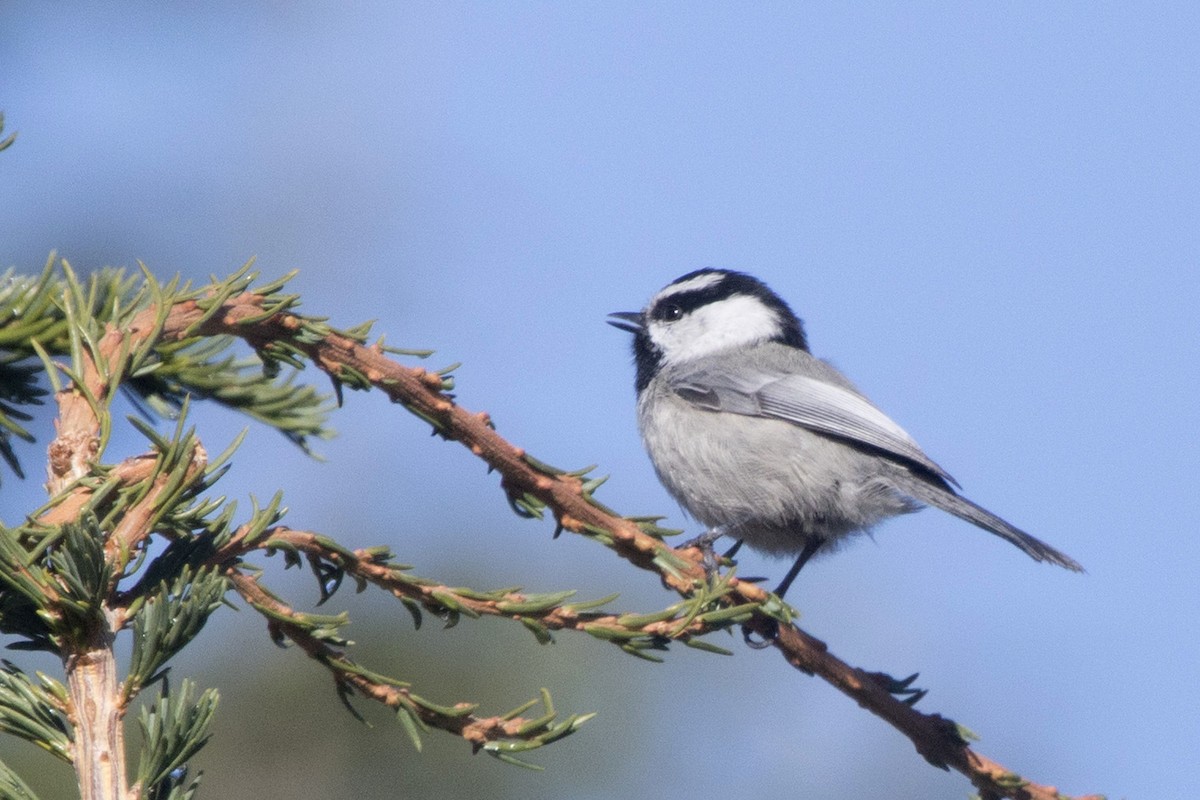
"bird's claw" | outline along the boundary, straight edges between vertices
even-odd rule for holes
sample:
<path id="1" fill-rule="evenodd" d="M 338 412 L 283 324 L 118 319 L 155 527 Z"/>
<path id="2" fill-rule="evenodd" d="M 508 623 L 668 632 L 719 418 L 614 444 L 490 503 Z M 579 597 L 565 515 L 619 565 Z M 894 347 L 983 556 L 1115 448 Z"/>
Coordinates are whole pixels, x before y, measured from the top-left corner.
<path id="1" fill-rule="evenodd" d="M 710 583 L 716 575 L 721 562 L 732 557 L 740 546 L 741 542 L 737 542 L 728 552 L 720 557 L 716 555 L 713 545 L 726 534 L 726 526 L 717 526 L 706 531 L 702 534 L 681 544 L 679 549 L 695 548 L 700 550 L 702 554 L 702 562 L 705 572 L 706 578 Z"/>
<path id="2" fill-rule="evenodd" d="M 898 679 L 886 673 L 880 672 L 871 672 L 866 674 L 886 691 L 909 706 L 913 706 L 926 695 L 928 690 L 917 688 L 912 685 L 918 677 L 920 673 L 914 673 L 903 679 Z"/>
<path id="3" fill-rule="evenodd" d="M 757 650 L 766 648 L 772 645 L 777 638 L 779 631 L 778 622 L 772 619 L 768 619 L 758 623 L 760 627 L 766 625 L 766 630 L 755 630 L 749 625 L 742 625 L 741 630 L 744 642 L 749 647 Z M 762 635 L 761 639 L 755 638 L 755 634 Z"/>

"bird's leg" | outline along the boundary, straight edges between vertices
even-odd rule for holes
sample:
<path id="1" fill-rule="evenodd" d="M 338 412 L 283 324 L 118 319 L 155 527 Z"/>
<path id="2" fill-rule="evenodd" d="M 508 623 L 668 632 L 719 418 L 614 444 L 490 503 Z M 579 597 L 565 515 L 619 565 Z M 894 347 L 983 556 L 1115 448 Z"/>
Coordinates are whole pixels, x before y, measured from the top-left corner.
<path id="1" fill-rule="evenodd" d="M 807 538 L 800 554 L 786 574 L 774 593 L 782 600 L 784 596 L 804 566 L 820 548 L 824 544 L 824 540 L 813 538 Z M 748 628 L 743 626 L 742 631 L 744 640 L 747 645 L 755 649 L 762 649 L 768 646 L 777 634 L 777 624 L 772 621 L 773 625 L 771 634 L 761 641 L 753 638 Z"/>
<path id="2" fill-rule="evenodd" d="M 782 599 L 796 578 L 803 567 L 820 548 L 824 544 L 824 540 L 813 538 L 808 538 L 800 554 L 775 591 L 776 596 Z"/>
<path id="3" fill-rule="evenodd" d="M 727 560 L 731 560 L 741 548 L 744 543 L 744 539 L 739 539 L 722 555 L 722 559 Z"/>

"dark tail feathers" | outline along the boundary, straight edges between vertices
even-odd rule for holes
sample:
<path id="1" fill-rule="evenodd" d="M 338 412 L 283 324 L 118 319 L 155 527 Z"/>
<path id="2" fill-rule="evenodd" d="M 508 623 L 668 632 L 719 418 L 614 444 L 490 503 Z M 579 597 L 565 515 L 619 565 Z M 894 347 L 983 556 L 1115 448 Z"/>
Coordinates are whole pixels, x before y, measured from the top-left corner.
<path id="1" fill-rule="evenodd" d="M 924 503 L 941 509 L 975 525 L 1013 544 L 1035 560 L 1049 562 L 1077 572 L 1084 571 L 1082 566 L 1070 557 L 1038 539 L 1013 526 L 1004 520 L 947 488 L 940 487 L 913 475 L 898 487 L 901 491 Z"/>

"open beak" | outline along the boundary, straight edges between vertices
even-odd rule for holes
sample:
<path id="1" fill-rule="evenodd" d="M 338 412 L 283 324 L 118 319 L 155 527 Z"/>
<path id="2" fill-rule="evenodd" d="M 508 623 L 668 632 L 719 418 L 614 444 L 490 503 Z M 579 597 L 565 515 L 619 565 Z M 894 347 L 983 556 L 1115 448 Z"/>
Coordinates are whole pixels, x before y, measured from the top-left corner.
<path id="1" fill-rule="evenodd" d="M 609 319 L 607 321 L 610 325 L 633 334 L 641 333 L 644 329 L 643 316 L 641 312 L 615 312 L 608 315 Z"/>

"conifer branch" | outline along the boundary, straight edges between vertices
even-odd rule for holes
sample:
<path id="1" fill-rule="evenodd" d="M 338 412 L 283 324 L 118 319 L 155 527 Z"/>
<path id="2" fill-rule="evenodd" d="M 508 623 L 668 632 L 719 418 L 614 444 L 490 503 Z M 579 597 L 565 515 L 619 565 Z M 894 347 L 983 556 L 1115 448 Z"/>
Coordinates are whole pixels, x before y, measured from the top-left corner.
<path id="1" fill-rule="evenodd" d="M 81 483 L 68 492 L 53 499 L 44 513 L 38 516 L 38 521 L 47 526 L 55 526 L 78 519 L 95 495 L 98 486 L 90 483 Z M 107 471 L 107 477 L 119 487 L 129 487 L 138 485 L 149 478 L 154 472 L 157 462 L 156 454 L 149 453 L 127 458 Z"/>
<path id="2" fill-rule="evenodd" d="M 195 440 L 190 448 L 191 456 L 186 463 L 173 470 L 161 470 L 151 481 L 145 494 L 125 511 L 117 525 L 105 540 L 106 553 L 119 572 L 129 563 L 130 555 L 151 533 L 158 514 L 162 512 L 164 505 L 164 496 L 176 491 L 183 485 L 193 482 L 202 475 L 207 465 L 207 453 L 199 442 Z"/>
<path id="3" fill-rule="evenodd" d="M 253 550 L 284 551 L 294 558 L 303 553 L 317 576 L 324 603 L 347 574 L 360 583 L 377 585 L 404 603 L 419 626 L 422 609 L 454 624 L 463 616 L 474 618 L 489 616 L 515 620 L 530 630 L 541 644 L 549 643 L 553 631 L 576 631 L 616 644 L 628 653 L 652 660 L 660 660 L 646 651 L 665 650 L 671 641 L 715 652 L 728 652 L 700 638 L 748 621 L 753 605 L 730 606 L 719 602 L 729 590 L 729 578 L 715 581 L 708 591 L 698 592 L 661 611 L 643 614 L 590 611 L 611 601 L 613 597 L 587 602 L 568 602 L 574 591 L 528 594 L 515 590 L 480 591 L 442 584 L 409 574 L 407 565 L 392 563 L 387 548 L 348 550 L 323 535 L 276 526 L 251 539 L 238 532 L 205 562 L 214 565 L 230 565 Z"/>
<path id="4" fill-rule="evenodd" d="M 432 425 L 443 438 L 459 441 L 501 475 L 501 484 L 516 508 L 531 514 L 548 506 L 560 527 L 600 541 L 635 566 L 657 573 L 665 585 L 686 597 L 706 582 L 701 553 L 696 549 L 675 550 L 643 529 L 645 525 L 617 515 L 594 500 L 581 476 L 548 468 L 502 438 L 484 413 L 470 413 L 447 395 L 448 382 L 444 375 L 406 366 L 386 357 L 382 350 L 330 329 L 315 331 L 301 318 L 286 314 L 263 318 L 260 301 L 253 293 L 230 298 L 218 313 L 208 315 L 199 327 L 206 332 L 240 335 L 260 350 L 280 341 L 304 354 L 335 380 L 354 388 L 375 387 Z M 1006 797 L 1018 800 L 1062 800 L 1056 788 L 1031 782 L 972 750 L 962 727 L 936 714 L 924 714 L 890 694 L 878 675 L 854 668 L 829 653 L 825 644 L 791 624 L 787 606 L 758 586 L 731 578 L 725 604 L 757 606 L 747 627 L 767 637 L 786 660 L 800 671 L 817 675 L 905 734 L 924 758 L 936 767 L 955 769 L 968 778 L 985 797 Z M 199 318 L 196 309 L 176 308 L 179 321 Z"/>
<path id="5" fill-rule="evenodd" d="M 82 800 L 132 800 L 127 787 L 125 750 L 112 631 L 98 626 L 92 629 L 93 639 L 82 643 L 64 659 L 70 696 L 69 715 L 74 733 L 74 751 L 72 760 L 78 777 Z"/>
<path id="6" fill-rule="evenodd" d="M 99 612 L 78 625 L 76 635 L 61 638 L 60 651 L 66 673 L 69 696 L 68 714 L 75 734 L 73 760 L 83 800 L 124 800 L 130 798 L 127 781 L 122 715 L 114 650 L 115 633 L 119 626 L 111 623 L 110 612 L 101 599 Z M 71 383 L 55 392 L 59 413 L 55 422 L 56 436 L 49 446 L 47 489 L 53 497 L 87 476 L 101 451 L 107 403 L 115 383 L 101 370 L 109 368 L 108 357 L 119 357 L 123 335 L 111 327 L 98 342 L 88 336 L 89 320 L 76 318 L 70 330 L 73 356 Z M 77 309 L 72 300 L 78 301 L 77 293 L 68 296 L 67 315 L 71 318 Z M 56 613 L 68 617 L 68 607 L 62 604 Z"/>
<path id="7" fill-rule="evenodd" d="M 68 750 L 86 799 L 129 800 L 136 795 L 191 797 L 184 761 L 205 742 L 216 694 L 176 693 L 142 715 L 148 739 L 132 792 L 127 786 L 121 719 L 138 690 L 164 673 L 166 663 L 200 629 L 230 587 L 265 616 L 275 641 L 290 641 L 329 670 L 344 701 L 354 693 L 391 707 L 418 747 L 423 729 L 444 729 L 503 760 L 568 735 L 588 718 L 576 715 L 558 722 L 546 695 L 544 716 L 522 720 L 523 708 L 497 717 L 476 717 L 470 704 L 442 706 L 420 698 L 403 682 L 374 673 L 349 659 L 338 632 L 346 617 L 301 613 L 270 593 L 240 559 L 250 551 L 282 552 L 290 564 L 308 561 L 327 600 L 345 577 L 389 591 L 418 617 L 422 609 L 447 619 L 488 614 L 520 621 L 543 642 L 560 629 L 587 632 L 644 658 L 673 641 L 720 651 L 700 637 L 738 624 L 766 639 L 796 669 L 819 676 L 905 734 L 929 763 L 962 772 L 988 799 L 1061 800 L 1054 788 L 1029 782 L 971 749 L 965 727 L 910 706 L 921 694 L 888 676 L 853 668 L 829 653 L 825 644 L 793 625 L 790 606 L 730 570 L 710 576 L 698 549 L 669 547 L 654 519 L 622 517 L 595 499 L 603 479 L 550 467 L 499 436 L 486 413 L 471 413 L 454 402 L 449 371 L 432 372 L 398 363 L 383 344 L 366 345 L 368 326 L 343 331 L 297 313 L 298 297 L 282 294 L 283 281 L 253 289 L 249 267 L 202 290 L 106 270 L 81 281 L 64 265 L 65 279 L 52 280 L 50 265 L 38 279 L 5 278 L 0 294 L 0 377 L 16 376 L 0 393 L 0 457 L 19 472 L 10 438 L 28 438 L 19 406 L 39 403 L 38 361 L 58 403 L 56 434 L 48 453 L 48 503 L 21 528 L 0 530 L 0 626 L 27 639 L 21 646 L 59 651 L 67 673 L 66 687 L 36 687 L 17 673 L 7 673 L 10 701 L 0 697 L 0 717 L 33 741 Z M 559 528 L 596 540 L 682 596 L 680 602 L 653 614 L 615 614 L 592 610 L 599 604 L 568 603 L 568 593 L 480 592 L 416 578 L 382 549 L 349 550 L 320 535 L 279 526 L 279 496 L 235 529 L 232 504 L 195 498 L 221 476 L 223 456 L 210 463 L 198 439 L 182 426 L 189 397 L 213 399 L 276 428 L 303 447 L 308 437 L 326 435 L 326 403 L 312 388 L 277 379 L 283 368 L 300 369 L 309 361 L 329 375 L 340 401 L 342 389 L 377 389 L 432 426 L 436 434 L 461 443 L 496 471 L 513 510 L 525 517 L 553 516 Z M 118 388 L 131 390 L 150 414 L 179 417 L 171 438 L 135 422 L 150 441 L 150 451 L 109 467 L 100 462 L 111 426 L 109 405 Z M 119 682 L 112 650 L 116 635 L 132 624 L 139 637 L 128 678 Z M 233 338 L 249 343 L 258 361 L 236 361 L 225 354 Z M 138 570 L 155 535 L 169 541 L 166 551 Z M 0 785 L 21 797 L 27 789 L 0 764 Z M 55 733 L 56 719 L 71 730 L 71 737 Z M 53 362 L 67 354 L 70 366 Z"/>
<path id="8" fill-rule="evenodd" d="M 548 714 L 533 720 L 523 718 L 514 713 L 490 717 L 479 717 L 473 713 L 477 705 L 465 703 L 442 707 L 416 695 L 408 684 L 373 672 L 351 661 L 342 647 L 345 643 L 330 635 L 329 631 L 313 625 L 308 615 L 298 613 L 263 588 L 256 577 L 235 566 L 227 566 L 224 573 L 244 600 L 266 616 L 272 637 L 278 644 L 290 639 L 311 658 L 329 670 L 347 707 L 350 696 L 356 693 L 394 710 L 419 749 L 419 730 L 435 728 L 457 735 L 470 743 L 474 751 L 483 750 L 504 760 L 513 760 L 512 753 L 544 745 L 573 733 L 593 715 L 573 715 L 558 723 L 546 695 Z"/>

